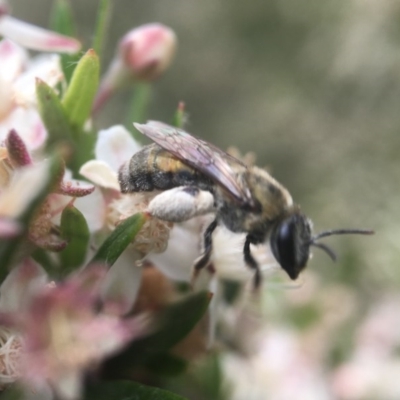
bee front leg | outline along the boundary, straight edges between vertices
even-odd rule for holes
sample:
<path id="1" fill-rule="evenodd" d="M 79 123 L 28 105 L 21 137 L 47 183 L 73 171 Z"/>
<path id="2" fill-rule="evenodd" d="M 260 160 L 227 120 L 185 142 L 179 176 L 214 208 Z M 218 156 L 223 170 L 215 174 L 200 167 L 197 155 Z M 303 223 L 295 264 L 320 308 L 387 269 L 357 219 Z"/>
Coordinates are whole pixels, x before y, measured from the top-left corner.
<path id="1" fill-rule="evenodd" d="M 211 255 L 212 247 L 212 235 L 218 224 L 216 218 L 207 228 L 204 233 L 204 250 L 202 255 L 195 261 L 194 265 L 194 269 L 193 273 L 192 282 L 196 279 L 202 269 L 209 265 Z"/>
<path id="2" fill-rule="evenodd" d="M 243 251 L 245 263 L 252 269 L 254 270 L 254 278 L 253 283 L 254 289 L 258 289 L 260 286 L 262 281 L 262 277 L 261 272 L 259 266 L 257 262 L 252 255 L 250 249 L 250 245 L 253 241 L 253 240 L 252 236 L 248 235 L 245 242 Z"/>

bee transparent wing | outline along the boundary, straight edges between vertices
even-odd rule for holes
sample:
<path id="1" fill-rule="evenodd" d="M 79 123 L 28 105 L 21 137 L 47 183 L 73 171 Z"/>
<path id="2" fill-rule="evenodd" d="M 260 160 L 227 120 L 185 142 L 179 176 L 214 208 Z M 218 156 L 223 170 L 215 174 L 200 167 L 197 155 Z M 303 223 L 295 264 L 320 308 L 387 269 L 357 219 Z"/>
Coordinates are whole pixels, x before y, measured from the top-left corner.
<path id="1" fill-rule="evenodd" d="M 146 124 L 139 124 L 135 123 L 134 126 L 143 134 L 151 139 L 163 148 L 184 162 L 208 176 L 215 181 L 231 195 L 241 204 L 245 204 L 250 206 L 254 206 L 254 201 L 250 191 L 247 186 L 239 184 L 232 166 L 235 166 L 241 169 L 247 168 L 245 164 L 220 149 L 205 141 L 193 136 L 182 130 L 157 121 L 150 121 Z"/>

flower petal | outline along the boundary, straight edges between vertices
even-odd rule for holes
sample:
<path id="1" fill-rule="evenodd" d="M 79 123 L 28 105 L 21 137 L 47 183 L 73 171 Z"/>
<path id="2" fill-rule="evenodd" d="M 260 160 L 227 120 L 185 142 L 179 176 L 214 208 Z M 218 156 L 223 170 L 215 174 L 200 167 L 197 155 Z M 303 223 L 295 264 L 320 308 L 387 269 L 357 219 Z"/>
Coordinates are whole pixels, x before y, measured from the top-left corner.
<path id="1" fill-rule="evenodd" d="M 31 107 L 27 108 L 17 107 L 10 114 L 7 119 L 0 123 L 0 140 L 4 140 L 11 129 L 15 129 L 29 150 L 35 150 L 41 147 L 44 143 L 47 137 L 47 132 L 39 115 L 36 109 Z"/>
<path id="2" fill-rule="evenodd" d="M 168 278 L 179 281 L 190 282 L 193 270 L 193 265 L 194 261 L 200 254 L 200 247 L 201 235 L 197 218 L 181 224 L 175 224 L 171 230 L 167 250 L 162 253 L 151 253 L 145 257 L 153 263 L 155 267 L 165 274 Z"/>
<path id="3" fill-rule="evenodd" d="M 26 66 L 28 61 L 28 55 L 25 49 L 19 46 L 8 39 L 0 40 L 0 57 L 1 61 L 0 66 L 0 79 L 8 82 L 12 82 L 22 73 Z"/>
<path id="4" fill-rule="evenodd" d="M 0 34 L 11 39 L 24 47 L 35 50 L 42 51 L 69 53 L 75 53 L 79 51 L 81 46 L 80 42 L 73 38 L 67 37 L 45 29 L 27 23 L 7 15 L 3 15 L 0 20 Z"/>
<path id="5" fill-rule="evenodd" d="M 46 162 L 21 168 L 15 171 L 12 177 L 10 184 L 2 194 L 0 197 L 0 215 L 5 217 L 14 218 L 19 216 L 26 208 L 37 193 L 39 193 L 47 182 L 49 173 L 49 168 Z"/>
<path id="6" fill-rule="evenodd" d="M 158 23 L 151 23 L 137 27 L 126 34 L 121 40 L 119 46 L 119 55 L 125 64 L 125 68 L 129 70 L 131 74 L 139 79 L 148 80 L 152 80 L 158 77 L 170 64 L 176 51 L 177 41 L 176 36 L 173 30 L 166 26 Z"/>
<path id="7" fill-rule="evenodd" d="M 131 310 L 138 294 L 142 275 L 142 268 L 141 268 L 134 264 L 138 257 L 134 252 L 130 250 L 123 252 L 107 274 L 102 290 L 105 301 L 105 306 L 109 308 L 107 311 L 116 314 L 124 315 Z"/>
<path id="8" fill-rule="evenodd" d="M 15 95 L 15 101 L 20 105 L 24 106 L 32 104 L 36 104 L 37 100 L 36 93 L 36 79 L 38 78 L 42 81 L 46 82 L 47 85 L 53 88 L 63 80 L 63 74 L 60 63 L 60 56 L 56 54 L 51 54 L 47 55 L 41 55 L 30 61 L 27 71 L 19 76 L 15 82 L 14 87 Z"/>
<path id="9" fill-rule="evenodd" d="M 17 236 L 21 231 L 22 227 L 18 222 L 7 218 L 1 218 L 0 216 L 0 238 L 9 238 Z"/>
<path id="10" fill-rule="evenodd" d="M 129 131 L 121 125 L 116 125 L 108 129 L 99 131 L 95 151 L 96 159 L 106 162 L 116 172 L 123 163 L 131 158 L 133 154 L 141 149 L 141 145 L 135 141 Z"/>
<path id="11" fill-rule="evenodd" d="M 117 173 L 111 169 L 109 165 L 105 161 L 92 160 L 85 163 L 81 168 L 79 172 L 80 174 L 95 184 L 101 187 L 106 188 L 113 189 L 119 191 L 120 187 L 118 182 Z"/>
<path id="12" fill-rule="evenodd" d="M 43 269 L 31 259 L 26 259 L 25 261 L 11 271 L 1 286 L 0 291 L 0 308 L 1 312 L 20 312 L 25 306 L 29 305 L 30 299 L 36 292 L 39 292 L 41 287 L 44 287 L 47 281 L 47 275 Z"/>
<path id="13" fill-rule="evenodd" d="M 78 198 L 74 201 L 74 205 L 84 216 L 88 225 L 90 232 L 95 232 L 99 230 L 104 226 L 106 215 L 106 204 L 101 192 L 98 188 L 96 188 L 90 195 Z"/>

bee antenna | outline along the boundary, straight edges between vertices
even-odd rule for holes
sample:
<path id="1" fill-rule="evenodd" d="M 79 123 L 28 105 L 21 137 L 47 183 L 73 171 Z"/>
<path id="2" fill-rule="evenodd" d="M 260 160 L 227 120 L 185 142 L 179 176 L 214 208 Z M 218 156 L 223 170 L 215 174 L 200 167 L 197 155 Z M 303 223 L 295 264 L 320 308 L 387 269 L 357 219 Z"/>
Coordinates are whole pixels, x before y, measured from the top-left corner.
<path id="1" fill-rule="evenodd" d="M 335 262 L 337 261 L 337 257 L 335 253 L 330 247 L 323 243 L 319 243 L 311 242 L 311 245 L 315 247 L 319 248 L 327 253 L 330 258 Z"/>
<path id="2" fill-rule="evenodd" d="M 320 239 L 328 236 L 346 234 L 354 234 L 371 235 L 375 232 L 371 230 L 353 229 L 338 229 L 336 230 L 331 230 L 322 232 L 314 236 L 311 240 L 309 244 L 312 246 L 317 247 L 326 252 L 331 259 L 335 262 L 337 259 L 335 252 L 328 246 L 326 244 L 317 242 Z"/>
<path id="3" fill-rule="evenodd" d="M 353 229 L 339 229 L 335 230 L 331 230 L 322 232 L 316 235 L 312 238 L 312 244 L 315 244 L 316 241 L 321 238 L 333 235 L 350 234 L 355 234 L 370 235 L 375 234 L 373 230 Z"/>

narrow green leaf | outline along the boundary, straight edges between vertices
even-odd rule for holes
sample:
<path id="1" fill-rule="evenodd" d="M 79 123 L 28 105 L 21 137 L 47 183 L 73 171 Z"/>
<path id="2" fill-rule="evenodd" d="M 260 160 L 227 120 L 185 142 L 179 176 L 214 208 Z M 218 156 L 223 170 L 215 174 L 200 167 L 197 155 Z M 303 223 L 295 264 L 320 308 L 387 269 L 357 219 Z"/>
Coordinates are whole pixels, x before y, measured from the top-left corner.
<path id="1" fill-rule="evenodd" d="M 38 106 L 40 115 L 49 135 L 47 143 L 48 148 L 57 144 L 65 144 L 71 149 L 72 143 L 73 131 L 63 107 L 56 93 L 43 81 L 37 79 L 36 84 L 36 94 L 38 102 Z"/>
<path id="2" fill-rule="evenodd" d="M 32 257 L 38 264 L 42 266 L 48 275 L 52 278 L 58 278 L 59 274 L 59 267 L 56 263 L 53 257 L 51 257 L 47 251 L 43 249 L 39 248 L 32 253 Z"/>
<path id="3" fill-rule="evenodd" d="M 100 3 L 98 9 L 96 25 L 93 43 L 93 48 L 101 60 L 101 57 L 104 46 L 105 39 L 109 25 L 111 17 L 111 5 L 112 5 L 110 0 L 100 0 Z"/>
<path id="4" fill-rule="evenodd" d="M 167 351 L 186 337 L 204 315 L 208 307 L 209 302 L 211 298 L 209 292 L 200 292 L 190 296 L 179 302 L 175 303 L 154 317 L 154 320 L 158 322 L 158 326 L 154 333 L 146 337 L 135 341 L 121 354 L 107 361 L 104 370 L 106 376 L 117 377 L 121 377 L 134 366 L 150 364 L 158 357 L 164 356 Z"/>
<path id="5" fill-rule="evenodd" d="M 92 262 L 103 262 L 109 266 L 113 265 L 120 255 L 133 240 L 142 227 L 146 220 L 144 213 L 138 213 L 122 221 L 107 238 L 98 250 L 95 256 L 93 257 Z"/>
<path id="6" fill-rule="evenodd" d="M 50 17 L 50 26 L 52 30 L 64 35 L 72 37 L 77 37 L 76 25 L 75 24 L 71 5 L 69 1 L 65 0 L 56 0 L 53 6 Z M 79 53 L 71 55 L 72 54 L 61 54 L 61 62 L 62 68 L 66 81 L 69 82 L 73 73 L 75 66 L 79 59 Z"/>
<path id="7" fill-rule="evenodd" d="M 68 88 L 62 101 L 64 107 L 69 120 L 72 125 L 77 128 L 82 128 L 84 124 L 90 115 L 93 101 L 99 85 L 99 70 L 100 68 L 98 56 L 94 50 L 90 49 L 86 53 L 80 60 L 74 71 Z"/>
<path id="8" fill-rule="evenodd" d="M 14 383 L 4 389 L 4 392 L 1 393 L 1 399 L 4 400 L 24 400 L 25 397 L 23 391 L 21 387 Z"/>
<path id="9" fill-rule="evenodd" d="M 61 218 L 61 237 L 67 241 L 68 243 L 67 247 L 59 253 L 61 262 L 61 273 L 64 277 L 81 266 L 84 262 L 88 247 L 90 235 L 87 223 L 82 213 L 72 205 L 69 205 L 63 210 Z"/>
<path id="10" fill-rule="evenodd" d="M 131 123 L 136 122 L 145 122 L 146 118 L 147 111 L 150 103 L 152 91 L 151 90 L 151 85 L 147 83 L 139 83 L 139 82 L 135 85 L 131 100 L 128 112 L 127 121 L 127 126 L 133 133 L 136 139 L 143 136 L 138 133 Z"/>
<path id="11" fill-rule="evenodd" d="M 68 164 L 68 168 L 72 170 L 75 177 L 78 177 L 80 167 L 86 162 L 93 158 L 93 151 L 95 147 L 97 136 L 94 132 L 86 132 L 81 129 L 77 131 L 75 136 L 76 138 L 74 152 Z"/>
<path id="12" fill-rule="evenodd" d="M 143 385 L 129 381 L 113 381 L 109 382 L 103 382 L 98 384 L 90 385 L 86 388 L 85 394 L 83 398 L 85 400 L 185 400 L 185 398 L 165 390 L 153 387 Z"/>
<path id="13" fill-rule="evenodd" d="M 92 157 L 92 153 L 96 138 L 93 133 L 84 132 L 81 128 L 73 127 L 67 116 L 64 108 L 56 93 L 44 81 L 37 80 L 36 92 L 40 113 L 49 135 L 47 143 L 47 151 L 52 152 L 55 146 L 63 151 L 63 156 L 68 166 L 72 171 L 76 178 L 81 165 Z"/>
<path id="14" fill-rule="evenodd" d="M 177 109 L 175 113 L 172 121 L 172 125 L 178 128 L 183 128 L 184 126 L 186 116 L 185 111 L 185 105 L 183 102 L 179 102 Z"/>
<path id="15" fill-rule="evenodd" d="M 160 321 L 159 329 L 153 334 L 135 342 L 138 347 L 146 347 L 152 352 L 155 350 L 164 351 L 169 349 L 178 343 L 187 336 L 197 323 L 203 316 L 207 310 L 211 297 L 208 291 L 203 291 L 189 296 L 180 302 L 174 303 L 169 307 L 156 319 Z"/>

